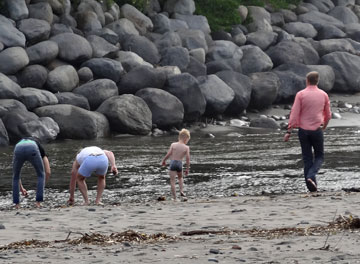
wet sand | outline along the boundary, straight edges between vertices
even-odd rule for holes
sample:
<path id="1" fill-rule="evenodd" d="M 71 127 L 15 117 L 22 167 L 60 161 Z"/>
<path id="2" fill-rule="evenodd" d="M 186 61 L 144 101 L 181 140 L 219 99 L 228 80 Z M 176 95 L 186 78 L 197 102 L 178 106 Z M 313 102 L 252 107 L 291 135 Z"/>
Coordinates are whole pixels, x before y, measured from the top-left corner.
<path id="1" fill-rule="evenodd" d="M 0 230 L 0 245 L 32 239 L 51 242 L 47 247 L 27 248 L 0 250 L 0 263 L 207 263 L 211 262 L 232 263 L 360 263 L 360 254 L 358 249 L 360 234 L 357 229 L 349 230 L 327 231 L 321 228 L 326 226 L 336 218 L 342 215 L 346 220 L 351 216 L 356 217 L 360 209 L 360 193 L 331 193 L 323 192 L 316 195 L 302 194 L 267 196 L 251 196 L 190 200 L 186 202 L 156 201 L 145 204 L 130 203 L 116 206 L 79 206 L 54 209 L 21 209 L 1 212 L 0 224 L 5 228 Z M 70 231 L 75 232 L 70 235 L 69 239 L 76 239 L 87 233 L 97 233 L 105 235 L 126 231 L 132 230 L 147 234 L 161 233 L 177 238 L 152 243 L 122 242 L 106 246 L 89 244 L 72 245 L 65 241 L 55 243 L 56 240 L 63 240 L 67 238 Z M 205 234 L 190 236 L 183 236 L 181 232 L 200 231 Z M 306 230 L 307 235 L 299 235 L 293 230 Z M 284 228 L 279 236 L 274 235 L 274 230 Z M 259 235 L 261 230 L 265 234 L 264 238 Z"/>

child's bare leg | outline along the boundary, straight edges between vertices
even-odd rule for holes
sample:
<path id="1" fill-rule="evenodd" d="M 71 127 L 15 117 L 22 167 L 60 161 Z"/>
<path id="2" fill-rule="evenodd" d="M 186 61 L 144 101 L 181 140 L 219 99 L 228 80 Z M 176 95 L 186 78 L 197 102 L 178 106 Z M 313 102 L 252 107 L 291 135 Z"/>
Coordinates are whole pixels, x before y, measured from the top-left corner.
<path id="1" fill-rule="evenodd" d="M 182 172 L 178 172 L 177 174 L 178 176 L 178 180 L 179 184 L 180 194 L 181 196 L 185 196 L 184 192 L 183 191 L 183 177 Z"/>
<path id="2" fill-rule="evenodd" d="M 88 191 L 87 186 L 85 181 L 85 177 L 82 176 L 78 174 L 77 181 L 78 186 L 81 193 L 84 199 L 84 205 L 88 205 L 89 204 L 88 195 Z"/>
<path id="3" fill-rule="evenodd" d="M 177 172 L 175 171 L 169 171 L 170 179 L 171 190 L 172 196 L 175 201 L 176 198 L 176 191 L 175 186 L 176 176 Z"/>
<path id="4" fill-rule="evenodd" d="M 101 200 L 102 194 L 105 188 L 106 183 L 105 179 L 105 175 L 98 175 L 97 188 L 97 195 L 95 203 L 98 205 L 101 205 Z"/>

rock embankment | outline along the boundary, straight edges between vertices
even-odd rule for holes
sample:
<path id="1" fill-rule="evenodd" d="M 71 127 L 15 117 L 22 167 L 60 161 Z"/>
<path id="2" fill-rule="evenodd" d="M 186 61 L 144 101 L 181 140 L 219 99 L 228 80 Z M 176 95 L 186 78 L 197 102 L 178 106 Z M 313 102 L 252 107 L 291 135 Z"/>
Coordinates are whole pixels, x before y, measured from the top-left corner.
<path id="1" fill-rule="evenodd" d="M 194 15 L 195 5 L 193 0 L 168 0 L 161 6 L 157 0 L 151 0 L 143 13 L 127 3 L 121 7 L 116 4 L 109 7 L 94 0 L 82 0 L 76 7 L 68 0 L 6 0 L 0 15 L 0 146 L 12 143 L 25 136 L 35 136 L 44 142 L 60 138 L 90 139 L 107 136 L 113 133 L 150 134 L 154 128 L 167 129 L 198 120 L 203 116 L 216 117 L 220 115 L 241 116 L 248 109 L 262 110 L 276 103 L 290 103 L 297 92 L 304 87 L 306 73 L 313 70 L 319 71 L 321 76 L 319 87 L 327 92 L 355 93 L 360 91 L 360 0 L 307 0 L 286 10 L 274 10 L 270 7 L 239 6 L 239 15 L 244 19 L 250 15 L 252 23 L 245 25 L 235 25 L 230 32 L 212 32 L 205 16 Z M 267 124 L 268 120 L 263 119 L 252 123 L 261 127 Z"/>

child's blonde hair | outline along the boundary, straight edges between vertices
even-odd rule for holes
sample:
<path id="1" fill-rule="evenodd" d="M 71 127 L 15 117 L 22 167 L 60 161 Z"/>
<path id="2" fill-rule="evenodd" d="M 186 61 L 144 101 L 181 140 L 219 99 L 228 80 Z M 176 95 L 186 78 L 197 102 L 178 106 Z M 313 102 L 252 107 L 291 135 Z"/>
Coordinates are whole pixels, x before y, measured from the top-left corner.
<path id="1" fill-rule="evenodd" d="M 185 129 L 182 129 L 179 133 L 179 139 L 185 140 L 186 139 L 190 139 L 190 134 L 189 130 Z"/>

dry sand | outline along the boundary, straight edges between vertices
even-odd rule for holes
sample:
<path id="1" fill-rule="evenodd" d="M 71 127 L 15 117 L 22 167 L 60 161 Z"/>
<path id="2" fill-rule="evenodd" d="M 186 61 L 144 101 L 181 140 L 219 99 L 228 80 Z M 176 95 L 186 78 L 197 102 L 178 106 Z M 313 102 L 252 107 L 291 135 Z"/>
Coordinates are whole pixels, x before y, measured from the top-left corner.
<path id="1" fill-rule="evenodd" d="M 249 197 L 250 196 L 221 198 L 210 200 L 190 200 L 186 202 L 156 201 L 146 204 L 127 204 L 115 206 L 79 206 L 54 209 L 24 209 L 1 212 L 0 222 L 4 225 L 5 229 L 0 230 L 0 245 L 34 239 L 51 242 L 48 247 L 0 250 L 0 263 L 207 263 L 211 262 L 230 263 L 360 263 L 360 255 L 359 246 L 360 234 L 357 229 L 349 230 L 328 231 L 325 227 L 337 217 L 342 216 L 346 219 L 351 216 L 355 217 L 360 209 L 360 193 L 341 193 L 295 194 L 289 195 Z M 105 235 L 132 230 L 149 234 L 160 232 L 170 236 L 177 236 L 177 241 L 169 240 L 153 243 L 132 243 L 122 242 L 107 246 L 87 244 L 72 245 L 64 241 L 55 244 L 55 240 L 65 240 L 70 231 L 77 232 L 70 235 L 69 240 L 82 237 L 81 233 L 99 233 Z M 180 235 L 181 233 L 195 230 L 208 231 L 235 231 L 230 232 L 189 236 Z M 279 228 L 289 228 L 282 231 L 280 236 L 274 236 L 274 231 Z M 259 231 L 265 232 L 271 230 L 265 237 L 259 237 Z M 307 235 L 297 234 L 303 230 Z M 251 233 L 253 229 L 259 230 Z"/>

